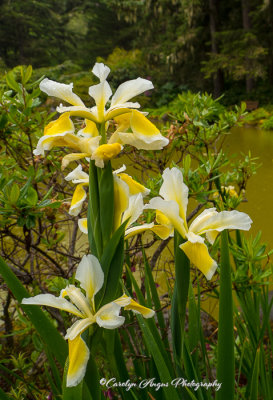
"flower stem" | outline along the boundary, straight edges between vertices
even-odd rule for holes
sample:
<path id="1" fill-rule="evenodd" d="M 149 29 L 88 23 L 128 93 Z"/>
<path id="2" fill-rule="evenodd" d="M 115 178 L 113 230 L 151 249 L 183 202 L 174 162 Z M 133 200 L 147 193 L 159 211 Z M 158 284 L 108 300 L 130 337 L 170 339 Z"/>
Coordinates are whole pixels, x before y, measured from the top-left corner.
<path id="1" fill-rule="evenodd" d="M 106 144 L 107 142 L 105 127 L 105 122 L 102 122 L 99 126 L 99 130 L 101 137 L 101 143 L 99 144 Z"/>

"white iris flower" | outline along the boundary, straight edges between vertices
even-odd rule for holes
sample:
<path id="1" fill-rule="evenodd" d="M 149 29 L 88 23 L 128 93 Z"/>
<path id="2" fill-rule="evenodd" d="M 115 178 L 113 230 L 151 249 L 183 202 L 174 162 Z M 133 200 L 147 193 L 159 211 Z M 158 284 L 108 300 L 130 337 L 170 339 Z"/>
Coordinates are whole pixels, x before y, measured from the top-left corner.
<path id="1" fill-rule="evenodd" d="M 125 82 L 119 86 L 113 96 L 110 86 L 106 79 L 111 70 L 102 63 L 96 63 L 92 71 L 99 79 L 100 83 L 89 88 L 89 94 L 94 100 L 96 105 L 91 108 L 86 107 L 80 98 L 73 91 L 73 84 L 63 84 L 45 78 L 40 84 L 40 89 L 50 96 L 54 96 L 72 105 L 67 107 L 60 105 L 57 110 L 61 115 L 57 120 L 52 122 L 45 128 L 44 135 L 38 142 L 37 147 L 34 151 L 34 155 L 44 155 L 45 150 L 49 150 L 56 146 L 66 146 L 74 149 L 79 152 L 65 156 L 63 162 L 63 168 L 70 162 L 85 157 L 90 157 L 94 160 L 97 167 L 104 168 L 104 162 L 118 155 L 126 143 L 139 149 L 154 150 L 161 149 L 168 144 L 169 140 L 160 134 L 159 130 L 140 112 L 135 110 L 141 106 L 135 102 L 128 102 L 131 98 L 153 88 L 152 82 L 145 79 L 139 78 Z M 118 127 L 107 143 L 107 134 L 98 131 L 98 127 L 107 128 L 109 120 L 115 120 Z M 69 118 L 73 116 L 85 118 L 85 127 L 76 136 L 73 121 Z M 106 106 L 112 96 L 110 107 L 106 110 Z"/>
<path id="2" fill-rule="evenodd" d="M 104 274 L 97 258 L 91 254 L 83 257 L 77 269 L 75 277 L 80 283 L 81 288 L 85 291 L 85 295 L 81 289 L 71 284 L 61 291 L 60 296 L 56 297 L 51 294 L 42 294 L 32 297 L 23 299 L 21 304 L 32 305 L 42 305 L 57 308 L 69 312 L 78 318 L 67 331 L 64 339 L 68 339 L 69 349 L 69 366 L 67 376 L 67 387 L 75 386 L 83 379 L 89 357 L 89 350 L 81 335 L 87 328 L 96 322 L 101 328 L 114 329 L 119 327 L 124 323 L 125 318 L 119 315 L 121 307 L 142 314 L 144 318 L 149 318 L 154 316 L 154 311 L 139 304 L 125 294 L 119 298 L 105 305 L 96 311 L 95 306 L 94 297 L 102 287 L 104 280 Z"/>
<path id="3" fill-rule="evenodd" d="M 188 188 L 183 181 L 183 177 L 181 171 L 177 168 L 167 169 L 163 172 L 163 182 L 159 193 L 161 197 L 155 197 L 143 208 L 158 210 L 165 217 L 164 226 L 164 232 L 169 230 L 170 236 L 174 229 L 186 240 L 180 247 L 185 253 L 189 259 L 206 277 L 210 281 L 217 267 L 217 262 L 210 257 L 204 238 L 200 235 L 206 234 L 206 239 L 213 244 L 219 232 L 228 229 L 232 229 L 249 230 L 251 225 L 252 221 L 247 214 L 235 210 L 218 212 L 215 208 L 210 208 L 205 210 L 199 215 L 195 219 L 188 228 L 186 217 L 188 201 Z"/>

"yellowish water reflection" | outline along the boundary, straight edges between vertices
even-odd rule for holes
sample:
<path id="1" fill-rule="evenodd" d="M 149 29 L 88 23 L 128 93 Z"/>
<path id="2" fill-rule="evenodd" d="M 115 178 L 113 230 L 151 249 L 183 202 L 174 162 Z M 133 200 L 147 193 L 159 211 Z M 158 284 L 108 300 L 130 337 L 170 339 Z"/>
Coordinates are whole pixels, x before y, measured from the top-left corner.
<path id="1" fill-rule="evenodd" d="M 273 131 L 267 131 L 256 128 L 248 128 L 234 128 L 231 135 L 228 136 L 224 147 L 230 156 L 235 160 L 239 158 L 241 152 L 246 153 L 250 150 L 253 157 L 259 157 L 259 163 L 262 163 L 261 167 L 257 170 L 257 174 L 252 177 L 249 181 L 246 192 L 248 202 L 240 205 L 240 210 L 249 214 L 253 220 L 253 224 L 249 234 L 255 235 L 260 229 L 262 232 L 262 241 L 268 244 L 268 248 L 273 248 Z"/>

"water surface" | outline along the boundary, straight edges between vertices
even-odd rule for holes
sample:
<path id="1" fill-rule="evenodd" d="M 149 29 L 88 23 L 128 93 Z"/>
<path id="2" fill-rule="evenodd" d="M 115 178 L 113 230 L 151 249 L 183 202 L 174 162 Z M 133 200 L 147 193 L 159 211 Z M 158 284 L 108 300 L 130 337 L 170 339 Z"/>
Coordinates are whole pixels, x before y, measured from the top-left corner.
<path id="1" fill-rule="evenodd" d="M 258 163 L 262 164 L 255 175 L 251 177 L 247 185 L 246 195 L 248 202 L 240 205 L 240 210 L 249 214 L 253 221 L 251 230 L 252 234 L 256 234 L 260 229 L 262 232 L 262 241 L 268 244 L 270 248 L 273 248 L 273 131 L 266 131 L 258 128 L 246 127 L 241 128 L 233 128 L 231 133 L 227 139 L 224 147 L 230 157 L 235 159 L 241 157 L 240 152 L 247 154 L 250 149 L 252 157 L 259 157 Z"/>

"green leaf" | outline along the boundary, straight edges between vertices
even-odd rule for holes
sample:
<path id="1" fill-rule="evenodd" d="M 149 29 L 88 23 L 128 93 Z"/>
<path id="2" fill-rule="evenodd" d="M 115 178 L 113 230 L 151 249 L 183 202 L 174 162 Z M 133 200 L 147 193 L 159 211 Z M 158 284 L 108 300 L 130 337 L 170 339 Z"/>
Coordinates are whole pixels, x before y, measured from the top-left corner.
<path id="1" fill-rule="evenodd" d="M 106 329 L 103 331 L 105 343 L 106 358 L 108 361 L 111 369 L 112 375 L 116 377 L 119 382 L 125 382 L 130 379 L 126 366 L 123 355 L 123 351 L 119 336 L 117 330 L 113 331 L 107 330 Z M 119 388 L 120 393 L 124 396 L 121 398 L 131 400 L 136 398 L 132 390 L 128 391 L 122 388 Z"/>
<path id="2" fill-rule="evenodd" d="M 4 129 L 8 121 L 8 118 L 6 113 L 4 114 L 2 114 L 0 118 L 0 128 L 1 130 Z"/>
<path id="3" fill-rule="evenodd" d="M 31 187 L 30 186 L 27 192 L 26 199 L 26 200 L 31 206 L 35 206 L 37 204 L 38 200 L 38 195 L 35 189 Z"/>
<path id="4" fill-rule="evenodd" d="M 149 285 L 151 292 L 153 303 L 157 313 L 156 314 L 159 326 L 161 331 L 161 335 L 166 348 L 169 348 L 168 338 L 166 336 L 166 327 L 164 319 L 163 313 L 161 310 L 161 305 L 156 286 L 153 277 L 152 272 L 145 253 L 144 249 L 142 247 L 143 259 L 144 257 L 145 276 L 148 279 Z"/>
<path id="5" fill-rule="evenodd" d="M 127 219 L 117 230 L 113 235 L 108 243 L 106 248 L 104 250 L 101 261 L 101 264 L 103 268 L 104 274 L 108 275 L 109 270 L 111 262 L 116 252 L 116 249 L 119 244 L 121 237 L 124 236 L 125 227 L 127 222 Z"/>
<path id="6" fill-rule="evenodd" d="M 80 382 L 77 386 L 71 387 L 67 387 L 66 384 L 66 380 L 69 364 L 69 360 L 67 356 L 67 359 L 65 363 L 63 378 L 62 394 L 63 392 L 62 400 L 86 400 L 82 397 L 83 385 L 83 381 Z"/>
<path id="7" fill-rule="evenodd" d="M 100 226 L 100 220 L 99 197 L 99 191 L 98 184 L 97 169 L 93 160 L 91 160 L 89 167 L 89 192 L 88 215 L 88 238 L 91 252 L 100 260 L 102 252 L 102 240 Z"/>
<path id="8" fill-rule="evenodd" d="M 30 64 L 24 72 L 23 70 L 22 78 L 22 82 L 24 86 L 27 82 L 28 82 L 32 75 L 32 67 Z"/>
<path id="9" fill-rule="evenodd" d="M 105 248 L 109 240 L 112 233 L 113 228 L 114 210 L 114 186 L 112 168 L 111 163 L 112 162 L 108 161 L 103 169 L 97 168 L 99 195 L 100 221 L 102 238 L 103 244 L 103 248 Z"/>
<path id="10" fill-rule="evenodd" d="M 21 305 L 22 309 L 27 315 L 33 324 L 35 328 L 40 335 L 43 341 L 48 347 L 48 348 L 56 358 L 59 363 L 63 366 L 67 355 L 67 344 L 63 338 L 59 333 L 45 314 L 38 306 L 32 305 Z M 0 256 L 0 272 L 8 287 L 18 302 L 21 303 L 22 299 L 26 297 L 29 297 L 29 293 L 27 291 L 2 258 Z"/>
<path id="11" fill-rule="evenodd" d="M 184 171 L 183 176 L 187 176 L 191 165 L 191 157 L 188 153 L 183 159 L 183 167 Z"/>
<path id="12" fill-rule="evenodd" d="M 198 371 L 195 367 L 199 364 L 195 364 L 190 351 L 187 344 L 187 340 L 184 341 L 183 358 L 185 373 L 187 378 L 191 383 L 191 381 L 200 382 L 202 379 L 198 375 Z M 204 397 L 202 392 L 202 388 L 200 387 L 195 391 L 199 400 L 204 400 Z M 205 395 L 207 394 L 207 390 L 205 388 L 204 391 Z"/>
<path id="13" fill-rule="evenodd" d="M 173 367 L 170 359 L 164 346 L 156 325 L 154 319 L 146 319 L 145 322 L 149 329 L 156 342 L 159 349 L 165 361 L 164 361 L 168 368 L 170 374 L 173 375 L 174 373 Z M 138 286 L 136 281 L 132 273 L 128 267 L 127 269 L 128 273 L 133 284 L 134 289 L 138 298 L 140 304 L 144 306 L 147 306 L 145 302 L 145 300 L 141 291 Z M 125 288 L 125 293 L 127 292 Z"/>
<path id="14" fill-rule="evenodd" d="M 0 369 L 4 371 L 8 377 L 8 375 L 10 375 L 18 380 L 24 382 L 26 385 L 26 383 L 23 377 L 18 374 L 11 369 L 6 367 L 3 364 L 2 366 L 2 362 L 10 362 L 10 360 L 0 360 L 2 361 L 0 364 Z M 36 392 L 41 393 L 39 389 L 32 384 L 28 382 L 27 386 L 27 390 L 30 391 L 30 388 L 32 392 Z M 12 385 L 12 383 L 10 379 L 5 376 L 3 376 L 4 379 Z M 0 393 L 1 395 L 1 391 Z M 2 396 L 1 399 L 2 400 Z"/>
<path id="15" fill-rule="evenodd" d="M 36 334 L 38 333 L 33 333 L 32 336 L 32 341 L 35 348 L 38 352 L 41 352 L 43 349 L 43 344 L 40 339 L 40 337 Z"/>
<path id="16" fill-rule="evenodd" d="M 0 396 L 1 400 L 12 400 L 10 396 L 8 396 L 0 387 Z"/>
<path id="17" fill-rule="evenodd" d="M 25 225 L 27 229 L 30 229 L 35 227 L 36 221 L 36 217 L 33 215 L 28 215 L 25 220 Z"/>
<path id="18" fill-rule="evenodd" d="M 29 178 L 28 179 L 26 183 L 21 189 L 21 198 L 24 198 L 25 197 L 32 182 L 32 178 L 31 177 Z"/>
<path id="19" fill-rule="evenodd" d="M 90 354 L 86 370 L 85 379 L 84 377 L 83 396 L 83 400 L 88 400 L 89 395 L 91 400 L 100 400 L 101 398 L 101 390 L 99 382 L 100 380 L 99 374 L 93 354 L 90 351 Z M 92 342 L 91 345 L 92 347 Z"/>
<path id="20" fill-rule="evenodd" d="M 197 400 L 196 396 L 194 396 L 194 395 L 190 390 L 188 387 L 185 387 L 186 390 L 188 395 L 189 395 L 190 399 L 193 400 Z"/>
<path id="21" fill-rule="evenodd" d="M 8 86 L 12 89 L 17 92 L 20 92 L 21 90 L 19 85 L 16 81 L 14 77 L 13 71 L 11 71 L 6 74 L 6 79 Z"/>
<path id="22" fill-rule="evenodd" d="M 16 204 L 19 198 L 20 194 L 20 189 L 18 185 L 17 184 L 13 184 L 11 188 L 10 194 L 9 195 L 10 203 L 12 204 Z"/>
<path id="23" fill-rule="evenodd" d="M 177 363 L 181 363 L 182 358 L 185 327 L 186 305 L 187 305 L 189 285 L 190 279 L 190 262 L 186 255 L 179 247 L 179 246 L 183 241 L 182 237 L 175 231 L 175 238 L 174 242 L 175 250 L 175 287 L 172 300 L 172 311 L 171 318 L 173 339 L 174 355 Z M 180 333 L 177 332 L 178 329 L 180 329 Z"/>
<path id="24" fill-rule="evenodd" d="M 221 256 L 220 279 L 219 315 L 218 337 L 217 356 L 217 381 L 222 384 L 221 389 L 216 394 L 216 400 L 234 400 L 235 369 L 234 360 L 234 343 L 233 320 L 233 304 L 232 293 L 231 272 L 228 243 L 228 233 L 226 230 L 221 233 Z"/>
<path id="25" fill-rule="evenodd" d="M 54 186 L 51 186 L 51 187 L 41 200 L 41 202 L 43 202 L 48 199 L 52 192 L 54 188 Z"/>
<path id="26" fill-rule="evenodd" d="M 52 377 L 49 371 L 48 370 L 47 365 L 44 365 L 44 371 L 49 384 L 50 389 L 55 397 L 57 398 L 61 396 L 61 393 L 56 386 Z"/>
<path id="27" fill-rule="evenodd" d="M 178 375 L 180 375 L 181 371 L 180 364 L 180 360 L 182 352 L 182 332 L 180 320 L 177 316 L 178 316 L 178 311 L 177 290 L 177 285 L 175 281 L 175 283 L 172 297 L 171 308 L 171 326 L 172 340 L 173 352 L 174 360 L 175 362 Z"/>
<path id="28" fill-rule="evenodd" d="M 178 392 L 171 384 L 172 378 L 169 372 L 169 370 L 166 364 L 166 360 L 163 356 L 159 348 L 157 340 L 155 340 L 154 336 L 151 331 L 149 327 L 149 322 L 145 320 L 142 316 L 136 315 L 137 319 L 138 319 L 139 325 L 143 333 L 147 347 L 153 358 L 162 384 L 166 383 L 166 387 L 163 386 L 162 389 L 167 399 L 178 400 L 180 399 Z"/>
<path id="29" fill-rule="evenodd" d="M 258 398 L 259 379 L 259 364 L 260 354 L 260 350 L 258 347 L 256 354 L 253 369 L 251 378 L 250 393 L 249 400 L 257 400 Z"/>
<path id="30" fill-rule="evenodd" d="M 190 282 L 189 291 L 189 320 L 188 335 L 189 349 L 191 353 L 195 350 L 198 344 L 199 338 L 199 317 L 194 294 L 193 288 L 191 283 Z M 194 356 L 197 356 L 197 352 L 195 352 Z"/>
<path id="31" fill-rule="evenodd" d="M 46 348 L 45 350 L 46 354 L 49 365 L 50 365 L 52 376 L 54 379 L 54 386 L 59 393 L 61 393 L 62 387 L 62 380 L 61 382 L 60 372 L 55 362 L 54 361 L 52 354 Z"/>
<path id="32" fill-rule="evenodd" d="M 124 234 L 125 226 L 127 221 L 125 221 L 113 235 L 110 240 L 106 247 L 102 256 L 101 263 L 102 268 L 104 273 L 104 284 L 101 290 L 97 294 L 95 298 L 97 307 L 100 307 L 101 305 L 113 300 L 117 290 L 122 271 L 124 256 Z"/>
<path id="33" fill-rule="evenodd" d="M 119 281 L 121 278 L 123 266 L 124 256 L 124 238 L 125 237 L 121 236 L 120 240 L 117 247 L 116 246 L 116 251 L 111 261 L 106 279 L 105 286 L 101 290 L 104 295 L 103 299 L 100 305 L 101 306 L 108 303 L 116 298 L 119 285 Z"/>

